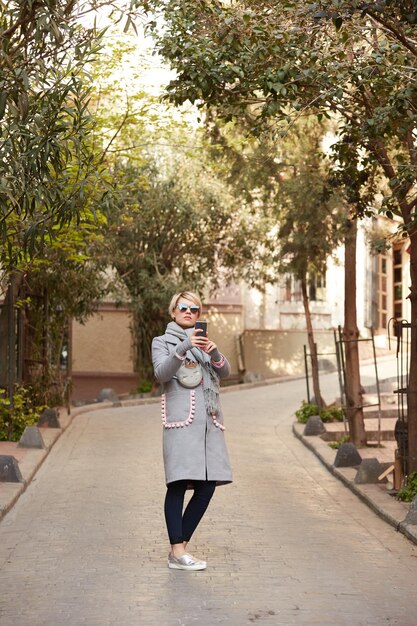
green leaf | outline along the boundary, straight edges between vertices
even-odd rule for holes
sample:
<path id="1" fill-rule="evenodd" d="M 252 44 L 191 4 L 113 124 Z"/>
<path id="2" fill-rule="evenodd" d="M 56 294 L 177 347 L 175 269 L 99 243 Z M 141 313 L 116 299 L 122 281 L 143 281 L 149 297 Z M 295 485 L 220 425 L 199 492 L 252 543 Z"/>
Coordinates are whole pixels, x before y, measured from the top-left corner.
<path id="1" fill-rule="evenodd" d="M 334 26 L 335 24 L 336 31 L 339 31 L 343 24 L 343 18 L 339 16 L 333 19 Z"/>

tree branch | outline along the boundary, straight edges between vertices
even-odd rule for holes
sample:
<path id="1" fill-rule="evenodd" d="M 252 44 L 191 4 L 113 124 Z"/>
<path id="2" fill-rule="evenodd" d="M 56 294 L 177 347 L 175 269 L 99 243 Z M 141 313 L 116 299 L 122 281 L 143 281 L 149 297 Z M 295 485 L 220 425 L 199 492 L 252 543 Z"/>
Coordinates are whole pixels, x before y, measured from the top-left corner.
<path id="1" fill-rule="evenodd" d="M 411 43 L 404 33 L 391 23 L 385 19 L 378 13 L 376 13 L 371 10 L 367 10 L 367 14 L 376 22 L 381 25 L 386 29 L 401 43 L 417 58 L 417 47 Z"/>
<path id="2" fill-rule="evenodd" d="M 408 149 L 410 156 L 410 160 L 412 164 L 416 167 L 417 167 L 417 151 L 414 138 L 413 131 L 410 127 L 407 132 L 406 140 Z"/>

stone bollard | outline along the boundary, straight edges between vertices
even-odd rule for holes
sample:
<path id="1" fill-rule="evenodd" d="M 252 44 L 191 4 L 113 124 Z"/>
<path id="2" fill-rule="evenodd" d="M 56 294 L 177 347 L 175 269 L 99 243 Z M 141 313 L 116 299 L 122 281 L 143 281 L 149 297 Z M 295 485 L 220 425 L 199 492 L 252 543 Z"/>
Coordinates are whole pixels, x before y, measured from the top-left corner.
<path id="1" fill-rule="evenodd" d="M 19 466 L 15 457 L 8 455 L 0 455 L 0 482 L 24 482 Z"/>
<path id="2" fill-rule="evenodd" d="M 334 463 L 334 467 L 351 467 L 356 466 L 361 464 L 362 459 L 353 443 L 349 442 L 341 444 L 339 448 L 336 455 Z"/>
<path id="3" fill-rule="evenodd" d="M 41 414 L 37 424 L 38 428 L 39 427 L 60 428 L 59 417 L 59 409 L 55 408 L 46 408 Z"/>
<path id="4" fill-rule="evenodd" d="M 101 389 L 97 397 L 98 402 L 108 401 L 112 402 L 116 402 L 120 399 L 116 393 L 113 389 L 109 388 L 103 388 L 105 389 Z"/>
<path id="5" fill-rule="evenodd" d="M 355 484 L 378 484 L 382 482 L 386 482 L 386 476 L 383 480 L 379 480 L 379 477 L 383 471 L 383 467 L 377 458 L 366 458 L 362 460 L 354 480 Z"/>
<path id="6" fill-rule="evenodd" d="M 405 519 L 404 518 L 404 523 L 406 523 L 412 525 L 417 525 L 417 496 L 416 494 L 411 502 L 409 510 Z"/>
<path id="7" fill-rule="evenodd" d="M 24 431 L 21 437 L 19 442 L 18 447 L 44 449 L 45 445 L 42 436 L 38 427 L 36 426 L 27 426 Z"/>
<path id="8" fill-rule="evenodd" d="M 304 429 L 303 434 L 307 436 L 320 435 L 326 431 L 325 427 L 319 415 L 313 415 L 309 417 Z"/>

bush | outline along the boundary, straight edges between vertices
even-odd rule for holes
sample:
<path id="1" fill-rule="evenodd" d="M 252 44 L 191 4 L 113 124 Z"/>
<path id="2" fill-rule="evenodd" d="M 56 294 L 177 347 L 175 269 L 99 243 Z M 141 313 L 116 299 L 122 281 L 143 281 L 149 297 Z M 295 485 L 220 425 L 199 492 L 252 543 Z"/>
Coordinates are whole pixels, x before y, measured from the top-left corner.
<path id="1" fill-rule="evenodd" d="M 408 502 L 412 501 L 415 495 L 417 495 L 417 472 L 414 472 L 409 475 L 407 480 L 407 484 L 399 490 L 397 494 L 397 498 L 402 501 Z"/>
<path id="2" fill-rule="evenodd" d="M 320 411 L 320 416 L 323 422 L 343 421 L 343 410 L 339 407 L 334 406 L 325 408 Z"/>
<path id="3" fill-rule="evenodd" d="M 343 410 L 339 407 L 331 407 L 320 409 L 318 405 L 313 403 L 309 403 L 303 400 L 301 407 L 295 413 L 298 422 L 302 423 L 306 423 L 309 417 L 313 415 L 319 415 L 323 422 L 343 421 Z"/>
<path id="4" fill-rule="evenodd" d="M 348 435 L 343 435 L 338 441 L 330 442 L 327 444 L 333 449 L 338 450 L 341 446 L 342 444 L 350 442 L 350 436 Z"/>
<path id="5" fill-rule="evenodd" d="M 303 400 L 300 409 L 294 412 L 298 422 L 302 423 L 306 423 L 309 417 L 313 415 L 320 415 L 320 410 L 318 405 L 309 403 Z"/>
<path id="6" fill-rule="evenodd" d="M 143 393 L 147 393 L 151 392 L 153 385 L 152 381 L 147 380 L 143 380 L 137 387 L 135 390 L 135 393 L 139 393 L 139 394 Z"/>
<path id="7" fill-rule="evenodd" d="M 30 393 L 30 389 L 16 385 L 13 397 L 13 408 L 11 408 L 10 400 L 6 395 L 6 390 L 0 389 L 0 441 L 18 441 L 26 427 L 32 425 L 38 421 L 41 411 L 46 407 L 34 407 L 31 400 Z"/>

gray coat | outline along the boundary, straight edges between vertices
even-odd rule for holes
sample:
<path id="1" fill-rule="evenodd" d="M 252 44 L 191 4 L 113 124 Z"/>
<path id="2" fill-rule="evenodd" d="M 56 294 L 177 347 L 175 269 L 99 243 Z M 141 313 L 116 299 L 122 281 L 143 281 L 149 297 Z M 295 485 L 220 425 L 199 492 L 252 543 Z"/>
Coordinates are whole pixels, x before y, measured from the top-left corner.
<path id="1" fill-rule="evenodd" d="M 216 481 L 218 485 L 233 482 L 223 430 L 223 418 L 221 410 L 215 419 L 207 412 L 202 384 L 192 389 L 184 388 L 174 376 L 182 363 L 176 354 L 180 354 L 184 347 L 191 347 L 189 340 L 184 341 L 169 334 L 154 338 L 152 345 L 152 356 L 155 374 L 158 381 L 163 383 L 164 391 L 161 401 L 161 410 L 163 425 L 163 451 L 166 483 L 181 480 L 207 480 Z M 230 369 L 229 362 L 225 359 L 223 365 L 215 369 L 220 379 L 229 376 Z M 206 361 L 211 358 L 201 351 Z M 187 356 L 195 360 L 192 354 L 187 351 Z"/>

